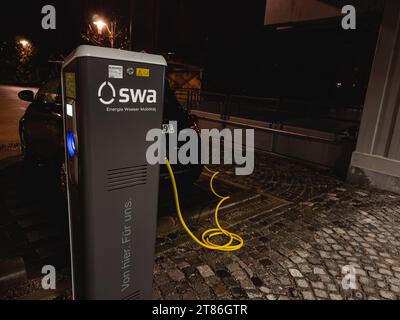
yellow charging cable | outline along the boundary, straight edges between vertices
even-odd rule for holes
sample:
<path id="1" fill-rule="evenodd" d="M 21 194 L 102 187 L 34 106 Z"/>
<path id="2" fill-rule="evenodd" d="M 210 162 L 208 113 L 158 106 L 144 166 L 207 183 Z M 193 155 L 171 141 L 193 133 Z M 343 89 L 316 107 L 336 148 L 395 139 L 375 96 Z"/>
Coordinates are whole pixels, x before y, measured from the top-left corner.
<path id="1" fill-rule="evenodd" d="M 218 194 L 215 190 L 213 186 L 213 182 L 215 178 L 220 172 L 215 172 L 206 167 L 205 166 L 206 170 L 212 174 L 210 181 L 210 188 L 215 196 L 221 199 L 217 205 L 215 211 L 215 223 L 218 228 L 212 228 L 205 231 L 203 233 L 200 240 L 194 235 L 186 224 L 181 212 L 178 191 L 174 174 L 168 159 L 165 160 L 168 170 L 171 177 L 171 181 L 174 193 L 175 203 L 180 222 L 184 228 L 194 241 L 205 248 L 212 250 L 215 250 L 229 252 L 235 251 L 240 249 L 244 244 L 242 237 L 234 233 L 228 231 L 222 228 L 219 222 L 218 217 L 218 212 L 220 207 L 224 201 L 225 201 L 231 198 L 228 196 L 224 197 Z M 225 244 L 221 245 L 212 242 L 212 238 L 217 236 L 225 236 L 229 238 L 229 239 Z"/>

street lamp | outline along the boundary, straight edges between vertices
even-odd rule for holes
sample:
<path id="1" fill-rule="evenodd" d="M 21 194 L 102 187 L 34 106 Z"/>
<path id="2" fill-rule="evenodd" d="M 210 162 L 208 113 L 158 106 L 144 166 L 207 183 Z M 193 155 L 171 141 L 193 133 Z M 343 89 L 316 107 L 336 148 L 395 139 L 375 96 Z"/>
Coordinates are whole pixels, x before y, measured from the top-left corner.
<path id="1" fill-rule="evenodd" d="M 93 18 L 93 24 L 97 27 L 98 31 L 98 34 L 101 35 L 103 31 L 104 27 L 106 29 L 109 39 L 111 48 L 114 48 L 116 23 L 114 22 L 110 22 L 110 28 L 107 23 L 102 20 L 98 15 L 94 15 Z"/>
<path id="2" fill-rule="evenodd" d="M 100 20 L 96 20 L 92 23 L 98 28 L 98 33 L 99 35 L 102 34 L 102 31 L 104 27 L 107 27 L 107 25 L 103 20 L 99 19 Z"/>
<path id="3" fill-rule="evenodd" d="M 33 54 L 33 46 L 31 42 L 26 39 L 22 38 L 16 38 L 15 42 L 17 51 L 17 55 L 20 65 L 20 66 L 24 66 L 27 62 L 28 63 Z"/>
<path id="4" fill-rule="evenodd" d="M 19 39 L 19 43 L 24 49 L 30 47 L 30 43 L 29 41 L 25 39 L 21 39 L 20 41 Z"/>

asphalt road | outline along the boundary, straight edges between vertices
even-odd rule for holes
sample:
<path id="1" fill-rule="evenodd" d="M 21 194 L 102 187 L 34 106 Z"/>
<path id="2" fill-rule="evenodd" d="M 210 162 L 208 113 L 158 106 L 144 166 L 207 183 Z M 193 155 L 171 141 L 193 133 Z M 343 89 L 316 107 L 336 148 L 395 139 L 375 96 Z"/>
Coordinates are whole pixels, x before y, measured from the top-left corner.
<path id="1" fill-rule="evenodd" d="M 29 88 L 13 86 L 4 85 L 0 85 L 0 147 L 8 144 L 19 143 L 18 124 L 19 120 L 23 114 L 29 104 L 30 103 L 22 101 L 18 97 L 18 92 L 22 90 L 27 89 L 33 90 L 36 92 L 37 88 Z"/>

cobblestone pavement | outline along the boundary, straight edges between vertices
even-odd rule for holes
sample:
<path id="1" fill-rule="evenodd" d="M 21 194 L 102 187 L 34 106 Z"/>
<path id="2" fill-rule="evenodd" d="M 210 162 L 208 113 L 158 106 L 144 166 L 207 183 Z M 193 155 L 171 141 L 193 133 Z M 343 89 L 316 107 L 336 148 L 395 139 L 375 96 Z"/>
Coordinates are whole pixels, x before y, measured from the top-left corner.
<path id="1" fill-rule="evenodd" d="M 157 255 L 154 273 L 154 299 L 266 299 L 271 300 L 304 299 L 308 300 L 319 299 L 400 299 L 400 196 L 345 184 L 323 172 L 291 162 L 263 155 L 257 155 L 255 174 L 246 178 L 230 177 L 234 181 L 253 186 L 259 193 L 272 195 L 286 199 L 289 203 L 274 210 L 263 211 L 263 203 L 268 202 L 268 198 L 263 199 L 256 209 L 245 205 L 241 210 L 252 210 L 258 213 L 228 228 L 243 236 L 245 241 L 245 247 L 234 253 L 220 253 L 206 250 L 191 242 L 187 242 Z M 232 168 L 224 167 L 228 174 Z"/>
<path id="2" fill-rule="evenodd" d="M 262 196 L 222 211 L 220 215 L 221 222 L 224 227 L 243 236 L 246 245 L 241 250 L 233 253 L 220 253 L 206 250 L 193 243 L 181 228 L 177 232 L 158 237 L 156 260 L 154 272 L 154 299 L 371 299 L 400 299 L 400 196 L 347 184 L 333 177 L 325 170 L 319 170 L 295 162 L 257 153 L 255 173 L 248 177 L 237 177 L 233 175 L 233 168 L 228 166 L 217 168 L 223 172 L 217 179 L 241 186 Z M 59 196 L 53 196 L 49 199 L 52 183 L 40 185 L 32 184 L 41 174 L 41 170 L 27 180 L 20 168 L 21 164 L 17 163 L 0 174 L 2 190 L 0 198 L 0 251 L 6 256 L 23 256 L 26 264 L 29 281 L 21 286 L 4 293 L 4 298 L 49 299 L 70 299 L 70 280 L 67 266 L 69 257 L 65 239 L 67 224 L 63 220 L 65 206 Z M 40 268 L 47 261 L 61 267 L 60 289 L 50 295 L 39 290 L 40 284 Z M 211 221 L 190 221 L 190 228 L 197 234 L 212 225 Z M 347 290 L 342 285 L 342 279 L 355 286 Z M 13 181 L 16 187 L 10 188 L 6 181 Z M 355 283 L 350 282 L 353 270 L 355 274 Z M 217 181 L 216 187 L 222 187 Z M 217 189 L 224 192 L 228 189 Z"/>
<path id="3" fill-rule="evenodd" d="M 303 201 L 311 198 L 333 189 L 337 186 L 341 185 L 341 181 L 331 176 L 328 171 L 321 168 L 318 170 L 313 166 L 308 166 L 302 163 L 278 157 L 269 156 L 264 153 L 255 153 L 255 168 L 253 174 L 248 176 L 235 176 L 233 166 L 226 166 L 222 165 L 215 168 L 221 171 L 222 177 L 253 189 L 262 194 L 264 193 L 271 194 L 280 198 L 291 201 Z"/>

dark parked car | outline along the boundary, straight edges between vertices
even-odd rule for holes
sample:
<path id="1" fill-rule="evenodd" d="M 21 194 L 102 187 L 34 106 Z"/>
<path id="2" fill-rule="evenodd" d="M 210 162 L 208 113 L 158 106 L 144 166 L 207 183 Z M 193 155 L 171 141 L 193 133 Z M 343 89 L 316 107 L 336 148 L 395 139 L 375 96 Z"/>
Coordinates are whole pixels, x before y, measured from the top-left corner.
<path id="1" fill-rule="evenodd" d="M 59 79 L 54 79 L 49 81 L 41 87 L 35 95 L 32 91 L 28 90 L 21 91 L 18 95 L 20 99 L 31 102 L 20 121 L 19 127 L 19 131 L 23 156 L 27 163 L 39 166 L 63 167 L 64 157 L 64 147 L 61 93 L 61 84 Z M 195 129 L 199 134 L 199 128 L 197 118 L 191 114 L 179 104 L 174 93 L 170 88 L 166 80 L 165 85 L 164 108 L 163 123 L 166 124 L 170 121 L 176 121 L 178 126 L 177 131 L 187 128 Z M 174 171 L 178 183 L 185 185 L 189 185 L 195 182 L 201 174 L 203 167 L 202 165 L 182 165 L 178 164 L 173 166 Z M 161 166 L 160 173 L 161 182 L 164 180 L 169 180 L 169 175 L 166 166 Z"/>

